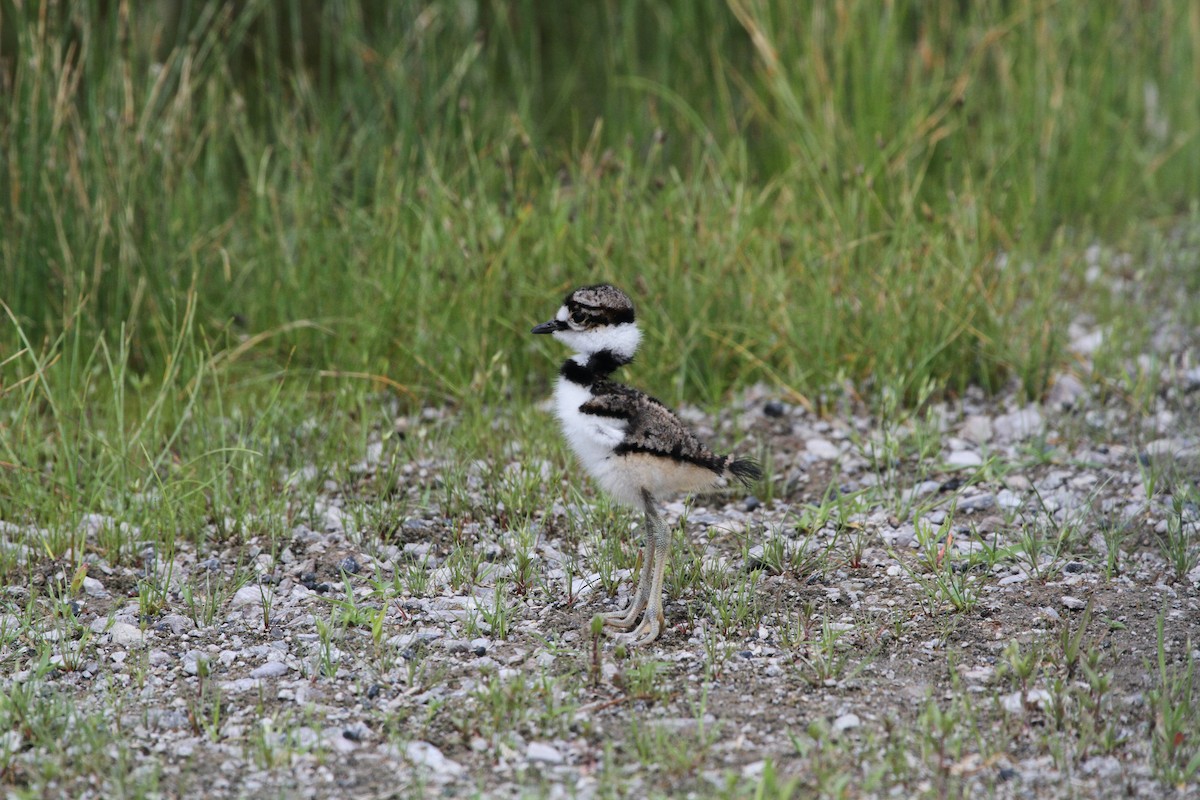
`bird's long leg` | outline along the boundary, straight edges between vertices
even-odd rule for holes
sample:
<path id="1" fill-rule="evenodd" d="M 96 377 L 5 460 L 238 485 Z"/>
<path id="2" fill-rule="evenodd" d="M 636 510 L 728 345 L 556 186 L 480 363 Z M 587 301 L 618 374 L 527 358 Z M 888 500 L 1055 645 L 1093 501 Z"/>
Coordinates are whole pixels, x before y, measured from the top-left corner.
<path id="1" fill-rule="evenodd" d="M 652 527 L 647 523 L 642 556 L 642 565 L 636 591 L 627 608 L 620 611 L 606 613 L 602 615 L 606 625 L 627 631 L 634 627 L 639 617 L 646 608 L 650 596 L 655 564 L 654 533 Z"/>
<path id="2" fill-rule="evenodd" d="M 653 542 L 653 571 L 643 618 L 641 624 L 627 638 L 629 644 L 634 646 L 648 644 L 658 638 L 664 626 L 664 615 L 662 597 L 663 584 L 670 541 L 670 534 L 655 506 L 654 499 L 649 492 L 642 492 L 647 527 L 648 545 Z M 639 586 L 639 598 L 641 594 Z"/>

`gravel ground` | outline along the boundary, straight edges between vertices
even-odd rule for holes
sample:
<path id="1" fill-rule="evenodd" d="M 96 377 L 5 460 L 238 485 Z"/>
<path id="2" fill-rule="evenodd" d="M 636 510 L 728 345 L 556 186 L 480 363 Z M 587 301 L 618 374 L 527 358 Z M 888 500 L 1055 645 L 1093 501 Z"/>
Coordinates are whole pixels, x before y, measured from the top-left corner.
<path id="1" fill-rule="evenodd" d="M 1194 688 L 1184 665 L 1200 655 L 1200 545 L 1197 470 L 1200 459 L 1200 367 L 1183 331 L 1162 334 L 1161 388 L 1138 407 L 1110 384 L 1060 374 L 1043 405 L 972 393 L 918 415 L 870 415 L 846 399 L 819 415 L 765 387 L 752 390 L 718 420 L 683 410 L 702 436 L 763 453 L 772 479 L 758 496 L 707 496 L 666 508 L 679 532 L 668 577 L 667 630 L 659 643 L 628 653 L 588 631 L 593 614 L 625 604 L 632 580 L 639 521 L 572 487 L 579 478 L 556 463 L 457 464 L 452 451 L 401 466 L 393 494 L 377 497 L 372 479 L 396 438 L 357 454 L 351 481 L 322 483 L 316 497 L 297 490 L 290 539 L 274 546 L 249 532 L 205 553 L 180 543 L 169 558 L 147 547 L 138 565 L 112 566 L 95 554 L 75 604 L 79 632 L 21 616 L 31 594 L 73 580 L 58 563 L 41 563 L 32 544 L 23 553 L 29 580 L 6 585 L 3 629 L 0 664 L 20 663 L 35 635 L 67 638 L 40 690 L 69 700 L 69 726 L 97 719 L 126 744 L 154 785 L 149 796 L 286 797 L 741 795 L 955 796 L 969 794 L 1052 797 L 1196 794 L 1195 782 L 1166 779 L 1152 741 L 1166 729 L 1158 704 L 1159 664 Z M 117 796 L 104 774 L 64 774 L 60 786 L 29 787 L 21 778 L 46 752 L 19 727 L 3 732 L 4 786 L 50 796 Z M 488 489 L 499 478 L 531 486 L 544 507 L 512 508 Z M 1100 334 L 1079 325 L 1072 346 L 1084 377 Z M 451 422 L 441 411 L 396 420 L 405 437 Z M 360 509 L 380 505 L 406 509 L 391 525 L 374 524 Z M 7 548 L 26 548 L 30 531 L 0 522 Z M 7 694 L 33 679 L 33 665 L 0 678 Z M 162 604 L 147 606 L 145 576 L 158 575 Z M 1193 729 L 1173 740 L 1185 754 L 1197 752 Z M 114 522 L 94 515 L 83 520 L 93 534 Z M 1089 656 L 1108 684 L 1082 676 Z M 1078 629 L 1081 657 L 1072 661 L 1069 635 Z M 1177 559 L 1166 544 L 1183 541 Z"/>

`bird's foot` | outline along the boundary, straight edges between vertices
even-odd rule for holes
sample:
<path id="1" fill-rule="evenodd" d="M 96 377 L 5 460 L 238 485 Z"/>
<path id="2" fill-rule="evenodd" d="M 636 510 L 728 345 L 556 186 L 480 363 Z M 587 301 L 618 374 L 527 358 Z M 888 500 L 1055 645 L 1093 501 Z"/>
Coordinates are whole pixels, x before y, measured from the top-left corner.
<path id="1" fill-rule="evenodd" d="M 616 640 L 629 646 L 640 646 L 652 643 L 659 637 L 664 627 L 664 618 L 661 610 L 657 613 L 647 611 L 640 625 L 630 633 L 616 636 Z"/>
<path id="2" fill-rule="evenodd" d="M 613 627 L 625 631 L 631 630 L 636 624 L 646 607 L 645 601 L 640 603 L 635 600 L 625 610 L 603 613 L 602 617 L 606 626 Z"/>

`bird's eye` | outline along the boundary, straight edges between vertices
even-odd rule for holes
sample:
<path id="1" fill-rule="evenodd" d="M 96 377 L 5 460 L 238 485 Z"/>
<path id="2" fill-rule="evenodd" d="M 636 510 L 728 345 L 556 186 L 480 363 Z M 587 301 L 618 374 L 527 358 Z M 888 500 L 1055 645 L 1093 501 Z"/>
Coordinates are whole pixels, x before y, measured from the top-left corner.
<path id="1" fill-rule="evenodd" d="M 570 321 L 573 326 L 582 327 L 585 322 L 585 318 L 582 312 L 578 311 L 573 311 L 570 316 Z"/>

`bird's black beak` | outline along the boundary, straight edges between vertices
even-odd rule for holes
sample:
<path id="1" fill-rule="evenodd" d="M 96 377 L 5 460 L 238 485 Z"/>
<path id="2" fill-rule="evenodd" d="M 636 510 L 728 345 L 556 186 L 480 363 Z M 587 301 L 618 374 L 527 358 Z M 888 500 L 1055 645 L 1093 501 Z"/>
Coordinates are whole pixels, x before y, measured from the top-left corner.
<path id="1" fill-rule="evenodd" d="M 531 329 L 531 333 L 536 334 L 550 334 L 560 329 L 560 323 L 556 320 L 551 320 L 540 324 Z"/>

